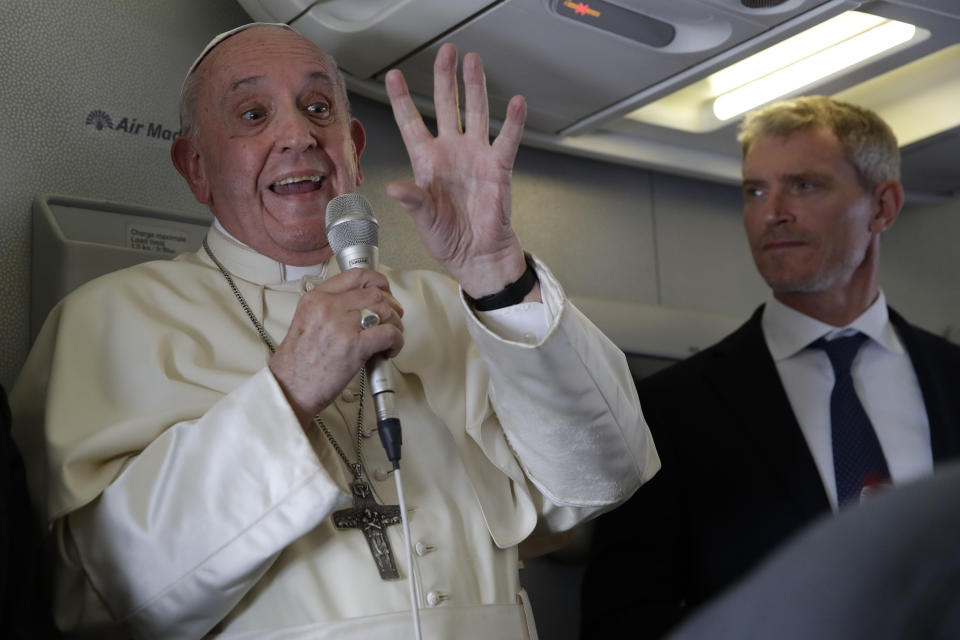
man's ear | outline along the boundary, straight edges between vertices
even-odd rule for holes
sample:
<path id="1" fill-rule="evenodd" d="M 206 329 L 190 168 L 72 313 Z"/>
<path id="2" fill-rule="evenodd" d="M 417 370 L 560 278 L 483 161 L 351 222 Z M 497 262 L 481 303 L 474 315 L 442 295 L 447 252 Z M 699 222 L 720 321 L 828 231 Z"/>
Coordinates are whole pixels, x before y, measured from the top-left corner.
<path id="1" fill-rule="evenodd" d="M 355 159 L 357 182 L 356 186 L 360 186 L 363 180 L 363 174 L 360 159 L 364 149 L 366 140 L 365 131 L 359 120 L 352 118 L 350 125 L 350 133 L 355 151 Z"/>
<path id="2" fill-rule="evenodd" d="M 889 179 L 876 186 L 873 196 L 874 212 L 870 222 L 869 228 L 872 233 L 879 234 L 889 228 L 895 221 L 902 207 L 904 199 L 904 191 L 900 181 L 893 179 Z"/>
<path id="3" fill-rule="evenodd" d="M 200 158 L 199 152 L 194 138 L 188 135 L 183 135 L 176 138 L 171 147 L 171 160 L 178 171 L 186 180 L 188 185 L 198 202 L 205 204 L 210 204 L 212 198 L 209 184 L 206 178 Z"/>

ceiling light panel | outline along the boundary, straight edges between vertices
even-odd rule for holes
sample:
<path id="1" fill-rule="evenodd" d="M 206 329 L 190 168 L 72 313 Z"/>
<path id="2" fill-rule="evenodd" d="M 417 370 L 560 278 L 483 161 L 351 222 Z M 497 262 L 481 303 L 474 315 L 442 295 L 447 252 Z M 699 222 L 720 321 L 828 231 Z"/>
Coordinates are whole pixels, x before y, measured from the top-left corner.
<path id="1" fill-rule="evenodd" d="M 703 132 L 715 129 L 745 112 L 777 99 L 804 91 L 812 93 L 818 83 L 919 42 L 929 36 L 929 32 L 906 23 L 856 11 L 848 11 L 798 34 L 628 114 L 627 118 L 643 123 L 692 132 Z"/>

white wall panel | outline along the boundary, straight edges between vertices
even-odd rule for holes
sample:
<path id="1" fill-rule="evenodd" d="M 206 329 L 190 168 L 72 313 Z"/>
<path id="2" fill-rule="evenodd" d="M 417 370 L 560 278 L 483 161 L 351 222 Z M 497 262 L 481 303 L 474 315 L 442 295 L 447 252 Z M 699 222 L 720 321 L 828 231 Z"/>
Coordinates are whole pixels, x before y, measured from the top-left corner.
<path id="1" fill-rule="evenodd" d="M 754 267 L 743 229 L 739 188 L 657 174 L 654 181 L 654 194 L 661 289 L 661 304 L 688 309 L 695 309 L 723 313 L 745 318 L 768 296 L 768 290 Z"/>
<path id="2" fill-rule="evenodd" d="M 637 169 L 559 156 L 531 149 L 523 149 L 516 181 L 515 228 L 530 249 L 548 261 L 569 294 L 652 303 L 657 302 L 657 289 L 652 210 L 648 174 Z"/>
<path id="3" fill-rule="evenodd" d="M 957 249 L 960 238 L 960 200 L 938 204 L 913 204 L 906 206 L 892 228 L 887 231 L 881 241 L 881 283 L 890 304 L 903 314 L 908 320 L 940 335 L 950 327 L 960 328 L 960 253 Z M 960 339 L 960 331 L 952 335 L 954 340 Z"/>

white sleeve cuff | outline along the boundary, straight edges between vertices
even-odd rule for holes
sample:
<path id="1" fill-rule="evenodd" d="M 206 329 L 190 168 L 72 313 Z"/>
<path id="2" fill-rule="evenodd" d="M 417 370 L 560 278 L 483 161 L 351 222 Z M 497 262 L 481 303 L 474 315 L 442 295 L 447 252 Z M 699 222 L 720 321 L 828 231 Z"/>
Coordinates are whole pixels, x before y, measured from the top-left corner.
<path id="1" fill-rule="evenodd" d="M 527 302 L 491 311 L 475 311 L 478 320 L 494 334 L 506 341 L 534 344 L 541 342 L 548 332 L 549 327 L 545 305 L 540 302 Z"/>

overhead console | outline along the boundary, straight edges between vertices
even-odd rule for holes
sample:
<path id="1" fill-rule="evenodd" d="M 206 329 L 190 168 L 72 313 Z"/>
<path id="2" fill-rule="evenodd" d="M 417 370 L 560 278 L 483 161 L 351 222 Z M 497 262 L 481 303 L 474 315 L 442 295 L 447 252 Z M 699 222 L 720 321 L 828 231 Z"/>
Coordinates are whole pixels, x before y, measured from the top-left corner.
<path id="1" fill-rule="evenodd" d="M 524 143 L 563 152 L 733 184 L 739 183 L 740 162 L 734 129 L 745 111 L 775 98 L 764 97 L 758 102 L 732 100 L 730 94 L 752 92 L 752 82 L 773 80 L 772 75 L 805 80 L 775 96 L 821 93 L 865 105 L 890 123 L 904 147 L 904 183 L 910 192 L 956 193 L 960 178 L 960 163 L 932 178 L 927 166 L 943 167 L 945 155 L 928 144 L 944 140 L 952 148 L 960 138 L 960 118 L 955 107 L 960 97 L 960 74 L 943 75 L 956 66 L 960 37 L 960 2 L 947 0 L 499 0 L 237 0 L 255 20 L 287 23 L 336 57 L 351 91 L 386 103 L 384 76 L 392 67 L 402 70 L 422 111 L 432 113 L 432 66 L 436 51 L 443 42 L 453 42 L 461 52 L 476 51 L 483 56 L 495 130 L 511 97 L 521 93 L 528 101 Z M 847 22 L 853 9 L 873 25 L 869 37 L 888 46 L 860 58 L 852 49 L 854 37 L 841 36 L 842 50 L 832 51 L 825 33 L 838 31 L 830 23 Z M 832 64 L 809 61 L 818 74 L 796 73 L 780 62 L 793 36 L 828 42 L 817 54 Z M 771 69 L 743 79 L 727 68 L 746 59 L 753 70 L 757 58 Z M 909 38 L 896 35 L 906 28 Z"/>
<path id="2" fill-rule="evenodd" d="M 570 0 L 459 0 L 453 3 L 446 0 L 331 0 L 320 2 L 289 0 L 238 0 L 248 13 L 257 20 L 286 22 L 334 56 L 343 70 L 355 79 L 381 82 L 387 70 L 396 67 L 403 71 L 414 94 L 432 96 L 432 65 L 436 50 L 444 42 L 453 42 L 462 51 L 476 51 L 482 55 L 488 78 L 492 114 L 502 115 L 511 96 L 523 93 L 528 99 L 528 127 L 555 135 L 597 113 L 755 38 L 762 34 L 777 35 L 777 28 L 788 24 L 791 31 L 857 5 L 851 0 L 692 0 L 668 2 L 649 0 L 582 2 Z"/>

